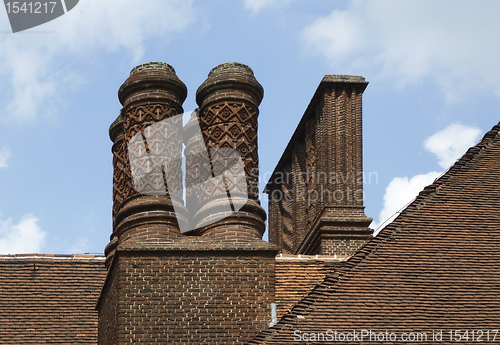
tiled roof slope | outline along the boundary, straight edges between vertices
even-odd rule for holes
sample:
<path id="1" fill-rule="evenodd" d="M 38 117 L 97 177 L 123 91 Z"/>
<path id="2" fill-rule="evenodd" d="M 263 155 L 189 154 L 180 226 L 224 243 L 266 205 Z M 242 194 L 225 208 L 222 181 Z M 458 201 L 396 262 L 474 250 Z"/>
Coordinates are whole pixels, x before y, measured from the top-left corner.
<path id="1" fill-rule="evenodd" d="M 432 343 L 432 330 L 443 330 L 442 344 L 457 344 L 449 339 L 449 331 L 460 330 L 459 335 L 468 330 L 469 342 L 478 343 L 477 339 L 472 342 L 472 330 L 483 332 L 482 342 L 486 342 L 486 331 L 490 331 L 490 343 L 500 343 L 500 333 L 492 342 L 492 330 L 500 330 L 500 123 L 486 134 L 480 143 L 473 147 L 440 178 L 422 191 L 416 199 L 391 223 L 349 260 L 345 262 L 303 299 L 272 328 L 261 333 L 251 344 L 292 344 L 299 343 L 296 331 L 315 333 L 331 331 L 346 332 L 369 330 L 376 333 L 388 331 L 396 334 L 397 340 L 377 343 L 392 344 L 401 343 L 402 333 L 418 332 L 427 333 L 427 343 Z M 358 337 L 348 344 L 374 344 Z M 313 344 L 328 343 L 321 340 Z"/>
<path id="2" fill-rule="evenodd" d="M 286 255 L 280 254 L 276 259 L 275 272 L 276 276 L 275 293 L 275 297 L 277 308 L 277 316 L 278 320 L 288 311 L 301 299 L 307 295 L 314 287 L 324 279 L 328 272 L 339 266 L 341 262 L 348 257 L 339 258 L 335 256 L 305 255 Z"/>
<path id="3" fill-rule="evenodd" d="M 0 256 L 0 344 L 97 344 L 97 329 L 98 317 L 95 307 L 106 272 L 104 265 L 104 257 L 91 255 L 33 255 L 8 255 Z"/>

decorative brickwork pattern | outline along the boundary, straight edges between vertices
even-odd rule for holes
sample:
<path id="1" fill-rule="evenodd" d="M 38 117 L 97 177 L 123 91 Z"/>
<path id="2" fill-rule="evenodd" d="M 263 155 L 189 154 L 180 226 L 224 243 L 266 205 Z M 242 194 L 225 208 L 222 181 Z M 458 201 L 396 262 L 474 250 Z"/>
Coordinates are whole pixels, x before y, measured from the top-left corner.
<path id="1" fill-rule="evenodd" d="M 112 149 L 113 159 L 113 188 L 112 195 L 113 201 L 112 216 L 113 232 L 110 237 L 110 241 L 105 249 L 106 261 L 105 263 L 107 268 L 108 268 L 112 260 L 118 241 L 118 237 L 115 231 L 116 227 L 116 217 L 119 210 L 121 209 L 123 201 L 129 198 L 133 192 L 132 180 L 128 168 L 128 157 L 127 146 L 124 140 L 123 118 L 121 112 L 116 120 L 111 125 L 109 131 L 110 138 L 113 143 Z"/>
<path id="2" fill-rule="evenodd" d="M 353 253 L 372 237 L 372 230 L 368 228 L 372 219 L 365 216 L 363 204 L 362 136 L 362 94 L 368 83 L 362 77 L 350 76 L 328 75 L 324 77 L 267 185 L 265 191 L 269 196 L 269 226 L 270 240 L 279 246 L 282 253 L 326 254 L 340 254 Z"/>
<path id="3" fill-rule="evenodd" d="M 4 255 L 0 257 L 0 344 L 17 344 L 96 344 L 98 319 L 95 307 L 106 273 L 104 265 L 104 257 L 89 255 Z"/>
<path id="4" fill-rule="evenodd" d="M 185 146 L 184 155 L 186 158 L 186 173 L 185 177 L 186 193 L 186 207 L 190 211 L 189 218 L 191 229 L 197 228 L 193 219 L 196 213 L 201 207 L 204 196 L 204 191 L 202 187 L 203 182 L 212 177 L 211 164 L 205 143 L 200 129 L 199 108 L 190 115 L 192 116 L 184 128 L 184 142 Z"/>
<path id="5" fill-rule="evenodd" d="M 113 208 L 112 212 L 113 222 L 113 230 L 115 227 L 115 223 L 116 215 L 121 207 L 122 202 L 130 196 L 130 193 L 133 189 L 132 182 L 127 169 L 128 160 L 127 162 L 128 153 L 126 151 L 126 145 L 124 145 L 124 139 L 123 118 L 121 114 L 120 114 L 110 127 L 109 132 L 110 138 L 113 143 L 112 149 L 113 159 Z"/>
<path id="6" fill-rule="evenodd" d="M 120 88 L 118 95 L 123 107 L 121 111 L 122 125 L 112 126 L 114 147 L 116 146 L 115 185 L 114 189 L 123 191 L 117 194 L 114 203 L 116 208 L 114 233 L 118 236 L 118 244 L 127 241 L 141 241 L 152 242 L 162 240 L 170 240 L 179 236 L 178 219 L 173 207 L 173 201 L 182 205 L 181 196 L 182 190 L 181 159 L 173 160 L 167 174 L 161 167 L 151 168 L 151 161 L 155 158 L 164 159 L 165 150 L 169 157 L 180 157 L 182 148 L 182 119 L 174 116 L 183 112 L 182 104 L 187 94 L 187 88 L 178 78 L 170 65 L 158 61 L 137 66 L 131 71 L 130 76 Z M 155 131 L 162 131 L 162 135 L 168 135 L 168 140 L 154 141 L 153 145 L 165 145 L 161 149 L 149 147 L 141 140 L 132 141 L 133 138 L 155 137 Z M 172 120 L 160 126 L 154 126 L 167 118 Z M 132 180 L 132 171 L 143 177 Z M 163 157 L 153 157 L 155 152 L 161 152 Z M 123 143 L 120 147 L 117 141 L 123 136 Z M 115 134 L 122 127 L 123 133 Z M 166 178 L 171 189 L 167 189 Z M 143 154 L 145 149 L 149 155 Z"/>
<path id="7" fill-rule="evenodd" d="M 202 134 L 206 146 L 209 150 L 211 165 L 203 164 L 200 168 L 205 170 L 199 176 L 219 176 L 226 171 L 230 172 L 234 162 L 238 157 L 234 155 L 234 151 L 240 154 L 244 165 L 245 176 L 241 179 L 226 179 L 224 184 L 216 185 L 209 185 L 200 195 L 201 206 L 199 212 L 193 217 L 199 234 L 216 238 L 225 241 L 245 241 L 262 238 L 264 230 L 265 213 L 258 200 L 258 172 L 257 127 L 258 107 L 263 97 L 263 88 L 256 80 L 252 71 L 248 66 L 238 63 L 226 63 L 215 67 L 209 74 L 207 80 L 198 88 L 196 98 L 200 108 L 199 117 Z M 245 191 L 245 196 L 241 198 L 246 205 L 237 212 L 226 212 L 228 217 L 221 223 L 217 222 L 206 226 L 214 214 L 220 213 L 221 205 L 226 204 L 228 188 L 232 193 L 232 202 L 238 202 L 238 197 L 234 198 L 233 194 L 237 195 L 239 191 Z M 189 165 L 186 170 L 191 170 Z M 209 174 L 206 169 L 211 169 Z"/>

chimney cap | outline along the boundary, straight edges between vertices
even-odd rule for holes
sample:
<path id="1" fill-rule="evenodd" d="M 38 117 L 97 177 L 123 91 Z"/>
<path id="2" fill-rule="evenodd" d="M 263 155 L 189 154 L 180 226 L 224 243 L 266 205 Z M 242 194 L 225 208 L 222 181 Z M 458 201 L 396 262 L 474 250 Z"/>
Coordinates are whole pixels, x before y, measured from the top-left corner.
<path id="1" fill-rule="evenodd" d="M 163 69 L 169 72 L 174 73 L 176 73 L 175 72 L 174 68 L 170 65 L 164 62 L 156 61 L 152 62 L 148 62 L 143 64 L 141 64 L 135 67 L 131 70 L 130 75 L 146 70 L 159 69 Z"/>
<path id="2" fill-rule="evenodd" d="M 318 90 L 327 85 L 336 85 L 340 87 L 348 87 L 349 85 L 353 87 L 357 90 L 362 93 L 366 88 L 368 84 L 364 77 L 360 76 L 350 75 L 346 75 L 328 74 L 323 77 Z"/>
<path id="3" fill-rule="evenodd" d="M 163 97 L 169 98 L 182 105 L 187 96 L 187 89 L 184 83 L 177 76 L 173 67 L 167 63 L 155 61 L 157 62 L 150 62 L 138 65 L 131 70 L 130 75 L 124 83 L 120 87 L 118 93 L 118 97 L 121 104 L 125 107 L 126 105 L 141 99 L 144 100 L 149 98 L 156 99 Z"/>
<path id="4" fill-rule="evenodd" d="M 366 82 L 364 77 L 360 76 L 350 75 L 326 74 L 322 80 L 322 82 L 334 82 L 355 83 L 365 83 L 367 84 L 369 82 Z"/>
<path id="5" fill-rule="evenodd" d="M 218 65 L 211 70 L 208 75 L 209 76 L 223 72 L 228 72 L 227 70 L 231 69 L 232 70 L 240 70 L 241 72 L 245 72 L 249 73 L 253 76 L 254 74 L 252 69 L 248 66 L 242 63 L 236 62 L 226 62 L 228 63 L 223 63 Z"/>
<path id="6" fill-rule="evenodd" d="M 200 108 L 205 104 L 223 99 L 227 100 L 234 99 L 242 99 L 246 98 L 258 106 L 262 100 L 264 95 L 264 91 L 262 85 L 257 81 L 251 68 L 244 64 L 237 62 L 228 62 L 216 66 L 210 71 L 207 78 L 199 87 L 196 93 L 196 101 Z"/>

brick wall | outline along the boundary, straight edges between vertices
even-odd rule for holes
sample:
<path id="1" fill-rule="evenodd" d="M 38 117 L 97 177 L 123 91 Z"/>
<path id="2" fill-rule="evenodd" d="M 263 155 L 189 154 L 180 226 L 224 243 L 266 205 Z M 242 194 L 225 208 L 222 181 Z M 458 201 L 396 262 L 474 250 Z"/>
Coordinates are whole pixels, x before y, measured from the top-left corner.
<path id="1" fill-rule="evenodd" d="M 202 249 L 199 242 L 197 250 L 187 247 L 180 250 L 155 250 L 147 251 L 125 250 L 118 251 L 119 260 L 116 276 L 106 282 L 109 286 L 105 303 L 101 308 L 100 319 L 100 344 L 115 344 L 114 333 L 118 338 L 118 343 L 201 344 L 242 344 L 250 340 L 260 331 L 266 328 L 271 321 L 271 305 L 274 301 L 275 287 L 274 250 L 269 250 L 270 246 L 266 245 L 261 250 L 245 247 L 222 247 Z M 111 321 L 116 312 L 118 330 Z"/>
<path id="2" fill-rule="evenodd" d="M 321 244 L 319 247 L 318 254 L 323 255 L 352 256 L 366 243 L 366 239 L 339 238 L 335 239 L 327 238 L 321 240 Z"/>
<path id="3" fill-rule="evenodd" d="M 118 265 L 114 265 L 108 273 L 105 284 L 101 292 L 97 307 L 99 313 L 98 318 L 98 344 L 119 344 L 118 339 L 118 332 L 119 326 L 118 321 L 119 299 L 119 291 L 118 289 L 119 283 L 118 279 L 115 279 L 118 269 Z"/>

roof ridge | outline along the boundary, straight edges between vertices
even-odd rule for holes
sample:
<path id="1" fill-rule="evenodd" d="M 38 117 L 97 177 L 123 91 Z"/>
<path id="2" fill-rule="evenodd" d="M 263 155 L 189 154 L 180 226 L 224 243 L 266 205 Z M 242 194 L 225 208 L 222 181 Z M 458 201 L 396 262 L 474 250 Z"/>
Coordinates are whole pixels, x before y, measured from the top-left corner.
<path id="1" fill-rule="evenodd" d="M 411 213 L 425 203 L 454 179 L 456 178 L 457 174 L 464 171 L 464 169 L 468 168 L 472 160 L 496 138 L 500 132 L 500 122 L 493 126 L 491 130 L 487 132 L 479 142 L 479 143 L 469 148 L 464 155 L 456 161 L 453 165 L 431 184 L 427 186 L 419 193 L 415 199 L 406 206 L 392 222 L 391 222 L 374 237 L 366 243 L 350 258 L 346 261 L 340 264 L 336 271 L 338 275 L 338 280 L 353 269 L 368 256 L 376 251 L 380 245 L 393 239 L 395 234 L 399 232 L 398 227 L 403 217 L 409 213 Z"/>
<path id="2" fill-rule="evenodd" d="M 339 271 L 344 266 L 354 267 L 368 255 L 372 253 L 380 245 L 392 239 L 398 231 L 397 226 L 405 215 L 422 205 L 452 181 L 460 172 L 469 167 L 471 161 L 499 135 L 500 131 L 500 122 L 493 126 L 491 130 L 485 133 L 479 143 L 469 148 L 454 164 L 432 183 L 424 188 L 413 201 L 408 204 L 399 214 L 396 218 L 380 231 L 379 234 L 366 243 L 363 247 L 348 260 L 339 267 Z"/>
<path id="3" fill-rule="evenodd" d="M 319 283 L 305 296 L 296 303 L 294 307 L 283 316 L 276 325 L 259 333 L 257 337 L 247 344 L 262 344 L 270 337 L 280 330 L 291 326 L 290 324 L 299 316 L 303 316 L 314 304 L 319 296 L 323 294 L 322 290 L 327 289 L 333 290 L 347 274 L 352 272 L 357 266 L 361 262 L 372 253 L 376 252 L 381 244 L 391 241 L 398 232 L 400 232 L 398 226 L 404 216 L 410 214 L 417 208 L 426 202 L 447 185 L 461 172 L 468 168 L 475 157 L 492 143 L 496 139 L 500 132 L 500 122 L 485 134 L 479 143 L 469 148 L 465 154 L 460 158 L 445 172 L 431 184 L 425 187 L 412 202 L 407 205 L 394 220 L 390 223 L 376 236 L 363 245 L 354 255 L 347 260 L 343 262 L 331 272 L 326 274 L 325 278 Z"/>

